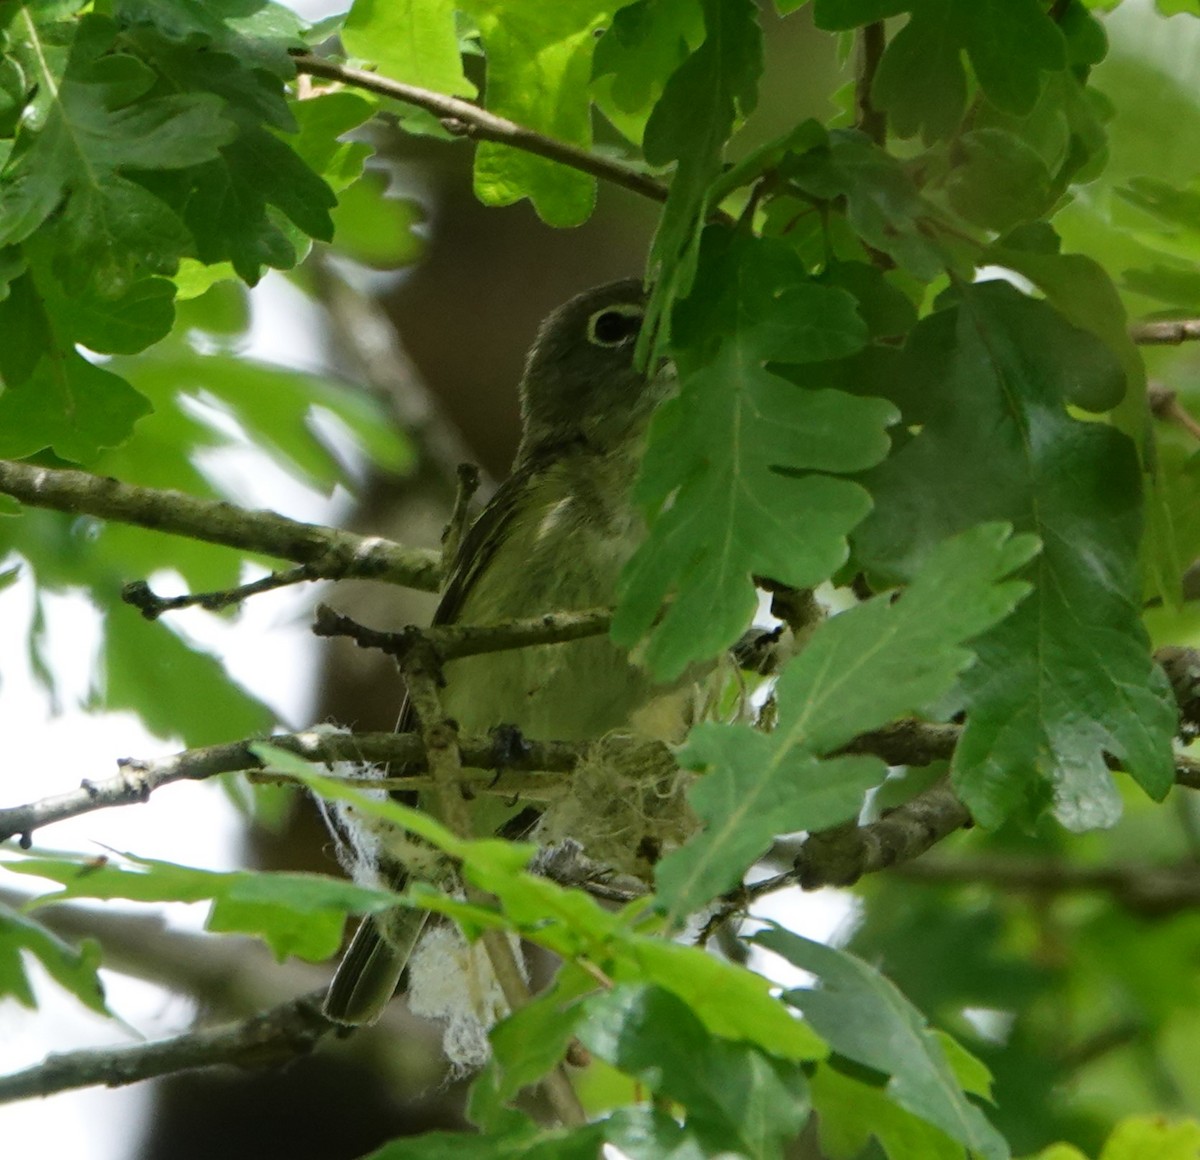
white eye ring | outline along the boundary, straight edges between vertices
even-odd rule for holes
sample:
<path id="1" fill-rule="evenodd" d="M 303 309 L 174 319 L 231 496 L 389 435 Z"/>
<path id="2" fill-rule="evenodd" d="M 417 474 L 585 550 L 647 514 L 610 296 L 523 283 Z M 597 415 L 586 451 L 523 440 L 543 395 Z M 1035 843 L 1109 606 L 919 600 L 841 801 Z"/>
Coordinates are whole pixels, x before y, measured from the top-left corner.
<path id="1" fill-rule="evenodd" d="M 608 306 L 595 312 L 589 317 L 587 325 L 587 341 L 594 345 L 611 348 L 619 347 L 634 340 L 640 328 L 644 312 L 642 306 L 630 303 Z"/>

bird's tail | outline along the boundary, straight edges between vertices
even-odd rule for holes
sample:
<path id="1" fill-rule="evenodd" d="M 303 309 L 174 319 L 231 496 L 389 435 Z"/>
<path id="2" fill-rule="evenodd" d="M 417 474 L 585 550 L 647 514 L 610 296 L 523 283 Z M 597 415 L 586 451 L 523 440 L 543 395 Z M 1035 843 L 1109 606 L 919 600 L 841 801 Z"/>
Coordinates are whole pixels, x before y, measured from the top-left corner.
<path id="1" fill-rule="evenodd" d="M 349 1025 L 363 1025 L 375 1022 L 393 995 L 428 918 L 428 911 L 398 908 L 381 916 L 366 916 L 362 921 L 332 980 L 323 1005 L 324 1014 L 334 1021 Z"/>

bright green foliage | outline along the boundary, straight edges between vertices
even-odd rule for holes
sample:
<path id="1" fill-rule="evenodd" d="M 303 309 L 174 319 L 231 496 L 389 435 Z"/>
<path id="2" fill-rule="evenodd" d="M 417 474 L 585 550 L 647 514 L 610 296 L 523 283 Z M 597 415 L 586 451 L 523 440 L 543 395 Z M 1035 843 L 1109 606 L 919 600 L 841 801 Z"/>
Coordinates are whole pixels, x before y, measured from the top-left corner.
<path id="1" fill-rule="evenodd" d="M 887 769 L 877 757 L 843 756 L 821 761 L 860 734 L 897 717 L 935 703 L 948 692 L 973 655 L 962 646 L 1004 618 L 1028 590 L 1026 585 L 1005 578 L 1027 561 L 1036 546 L 1029 536 L 1010 539 L 1005 528 L 992 524 L 942 544 L 898 601 L 882 596 L 827 621 L 781 675 L 777 686 L 778 720 L 769 735 L 746 726 L 706 724 L 694 728 L 679 758 L 685 766 L 706 771 L 689 796 L 693 807 L 707 825 L 703 833 L 658 864 L 658 897 L 676 922 L 736 884 L 778 833 L 829 828 L 858 814 L 865 790 L 882 781 Z"/>
<path id="2" fill-rule="evenodd" d="M 871 570 L 894 577 L 912 575 L 922 554 L 945 536 L 982 519 L 1008 519 L 1039 536 L 1044 546 L 1029 572 L 1035 591 L 1014 616 L 978 643 L 979 663 L 965 676 L 964 695 L 971 716 L 954 761 L 955 781 L 978 821 L 994 826 L 1015 810 L 1033 812 L 1050 798 L 1063 823 L 1080 830 L 1113 823 L 1120 808 L 1102 752 L 1115 753 L 1152 796 L 1161 797 L 1174 780 L 1170 744 L 1174 713 L 1164 679 L 1150 660 L 1138 614 L 1136 547 L 1141 531 L 1138 460 L 1132 442 L 1108 426 L 1076 420 L 1065 411 L 1068 401 L 1093 411 L 1116 405 L 1125 389 L 1120 366 L 1108 349 L 1044 305 L 1025 298 L 1002 282 L 962 290 L 959 305 L 928 317 L 914 332 L 889 394 L 919 432 L 868 480 L 877 508 L 855 536 L 856 557 Z"/>
<path id="3" fill-rule="evenodd" d="M 834 1052 L 858 1064 L 889 1076 L 887 1092 L 898 1106 L 920 1117 L 984 1157 L 1000 1160 L 1009 1156 L 1007 1145 L 978 1109 L 965 1096 L 940 1045 L 921 1015 L 893 984 L 861 960 L 836 949 L 805 939 L 777 927 L 755 934 L 753 941 L 785 957 L 791 963 L 818 976 L 821 985 L 815 988 L 789 991 L 786 996 L 827 1039 Z"/>
<path id="4" fill-rule="evenodd" d="M 12 998 L 26 1007 L 33 1008 L 37 1005 L 22 958 L 22 950 L 31 954 L 59 985 L 73 994 L 88 1008 L 102 1014 L 109 1014 L 105 1001 L 103 985 L 96 972 L 100 962 L 100 946 L 92 940 L 85 940 L 78 946 L 66 942 L 29 917 L 0 904 L 0 999 Z"/>
<path id="5" fill-rule="evenodd" d="M 770 575 L 797 586 L 813 585 L 836 571 L 846 556 L 845 534 L 867 513 L 869 500 L 859 485 L 834 476 L 868 468 L 886 453 L 885 427 L 895 414 L 887 404 L 831 391 L 804 391 L 768 370 L 767 362 L 799 363 L 850 354 L 866 342 L 866 328 L 848 292 L 808 280 L 798 259 L 782 244 L 712 232 L 702 255 L 700 274 L 692 295 L 679 306 L 673 321 L 680 392 L 656 416 L 636 497 L 657 515 L 651 536 L 631 562 L 622 579 L 622 602 L 614 623 L 614 638 L 630 645 L 648 630 L 664 597 L 671 591 L 675 599 L 648 642 L 647 662 L 663 678 L 675 677 L 691 661 L 707 658 L 736 639 L 755 607 L 752 574 Z M 770 292 L 782 274 L 797 282 L 779 298 Z"/>
<path id="6" fill-rule="evenodd" d="M 377 66 L 382 74 L 396 80 L 452 95 L 471 97 L 476 93 L 475 87 L 464 75 L 455 27 L 454 0 L 355 0 L 341 30 L 341 38 L 347 52 Z"/>
<path id="7" fill-rule="evenodd" d="M 38 905 L 80 898 L 129 900 L 143 902 L 178 902 L 213 901 L 206 925 L 209 930 L 231 933 L 253 934 L 263 939 L 280 960 L 292 954 L 316 962 L 330 957 L 339 947 L 346 913 L 374 913 L 395 904 L 395 895 L 316 874 L 255 873 L 243 871 L 220 873 L 122 855 L 120 861 L 38 856 L 0 862 L 8 871 L 33 875 L 60 883 L 63 889 L 37 898 Z"/>
<path id="8" fill-rule="evenodd" d="M 461 7 L 477 21 L 488 62 L 487 109 L 565 142 L 583 147 L 591 145 L 590 100 L 587 91 L 596 32 L 609 17 L 614 5 L 593 0 L 561 0 L 553 5 L 532 7 L 521 0 L 463 0 Z M 595 179 L 543 158 L 486 142 L 477 149 L 474 188 L 485 204 L 506 205 L 528 196 L 544 221 L 555 226 L 579 225 L 590 215 L 595 199 Z"/>

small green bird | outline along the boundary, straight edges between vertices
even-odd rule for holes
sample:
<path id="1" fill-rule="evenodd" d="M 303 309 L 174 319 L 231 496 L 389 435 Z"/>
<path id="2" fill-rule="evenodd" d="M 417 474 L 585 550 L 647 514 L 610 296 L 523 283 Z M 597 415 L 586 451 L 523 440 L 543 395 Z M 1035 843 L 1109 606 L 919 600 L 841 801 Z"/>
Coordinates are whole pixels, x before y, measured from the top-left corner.
<path id="1" fill-rule="evenodd" d="M 647 375 L 635 367 L 634 350 L 646 303 L 641 283 L 630 279 L 591 289 L 568 302 L 544 321 L 529 355 L 520 389 L 523 433 L 513 470 L 464 538 L 432 623 L 486 625 L 553 612 L 613 605 L 620 571 L 645 535 L 645 525 L 630 499 L 651 413 L 673 384 L 668 372 Z M 620 732 L 677 741 L 687 719 L 680 687 L 656 688 L 649 675 L 603 635 L 592 638 L 461 658 L 445 665 L 444 708 L 466 734 L 481 734 L 500 724 L 515 725 L 530 738 L 585 741 Z M 419 910 L 401 909 L 364 919 L 333 980 L 325 1002 L 325 1014 L 342 1023 L 361 1024 L 375 1021 L 392 995 L 428 916 Z M 349 861 L 366 864 L 366 877 L 400 890 L 413 868 L 352 822 L 344 809 L 331 822 L 343 843 L 358 851 Z"/>

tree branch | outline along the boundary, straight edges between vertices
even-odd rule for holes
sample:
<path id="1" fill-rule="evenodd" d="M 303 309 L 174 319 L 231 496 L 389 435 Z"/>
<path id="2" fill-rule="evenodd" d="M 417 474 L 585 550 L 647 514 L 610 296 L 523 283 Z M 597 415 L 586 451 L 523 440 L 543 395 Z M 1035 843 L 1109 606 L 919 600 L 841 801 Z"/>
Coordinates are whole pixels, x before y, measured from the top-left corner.
<path id="1" fill-rule="evenodd" d="M 272 1066 L 310 1052 L 318 1042 L 339 1026 L 321 1015 L 324 990 L 298 997 L 238 1023 L 197 1031 L 134 1046 L 51 1054 L 40 1064 L 0 1078 L 0 1104 L 98 1085 L 117 1087 L 198 1068 L 224 1064 L 247 1068 Z"/>
<path id="2" fill-rule="evenodd" d="M 440 118 L 444 128 L 457 135 L 500 143 L 551 160 L 612 183 L 659 202 L 666 201 L 667 189 L 663 184 L 631 167 L 546 136 L 464 100 L 382 77 L 374 73 L 342 65 L 307 54 L 298 54 L 293 59 L 298 72 L 339 82 L 425 109 Z"/>
<path id="3" fill-rule="evenodd" d="M 173 491 L 133 486 L 83 471 L 49 468 L 0 459 L 0 494 L 7 494 L 27 505 L 86 515 L 286 559 L 309 566 L 315 578 L 340 579 L 350 577 L 379 580 L 427 591 L 435 591 L 440 583 L 440 561 L 438 552 L 408 548 L 380 537 L 365 537 L 341 530 L 295 521 L 269 511 L 248 511 L 222 501 L 211 501 Z"/>
<path id="4" fill-rule="evenodd" d="M 1179 345 L 1188 340 L 1200 340 L 1200 319 L 1187 319 L 1185 320 L 1167 320 L 1138 323 L 1130 327 L 1130 336 L 1135 343 L 1146 345 Z"/>
<path id="5" fill-rule="evenodd" d="M 1074 892 L 1105 892 L 1131 912 L 1147 918 L 1161 918 L 1200 906 L 1200 865 L 1185 863 L 1173 865 L 1134 864 L 1113 864 L 1101 866 L 1081 866 L 1050 859 L 977 856 L 972 858 L 926 860 L 903 868 L 903 876 L 917 881 L 942 884 L 986 884 L 1008 891 L 1021 891 L 1038 894 L 1056 894 Z"/>
<path id="6" fill-rule="evenodd" d="M 266 742 L 314 762 L 398 763 L 420 771 L 426 768 L 425 750 L 417 734 L 382 732 L 353 734 L 314 730 L 297 733 L 274 735 L 188 750 L 161 759 L 120 759 L 118 775 L 99 781 L 83 780 L 78 789 L 19 806 L 0 809 L 0 843 L 19 835 L 23 846 L 30 846 L 35 829 L 108 807 L 145 803 L 155 789 L 178 781 L 203 780 L 223 773 L 263 768 L 250 746 Z M 506 766 L 506 771 L 563 773 L 573 769 L 586 745 L 572 743 L 528 741 L 525 749 Z M 495 747 L 490 738 L 472 738 L 459 742 L 464 764 L 473 769 L 489 770 L 495 765 Z M 380 782 L 355 779 L 357 785 L 395 784 L 417 789 L 417 779 L 390 779 Z M 496 775 L 490 772 L 486 779 L 496 781 Z M 657 744 L 630 741 L 638 746 Z"/>

